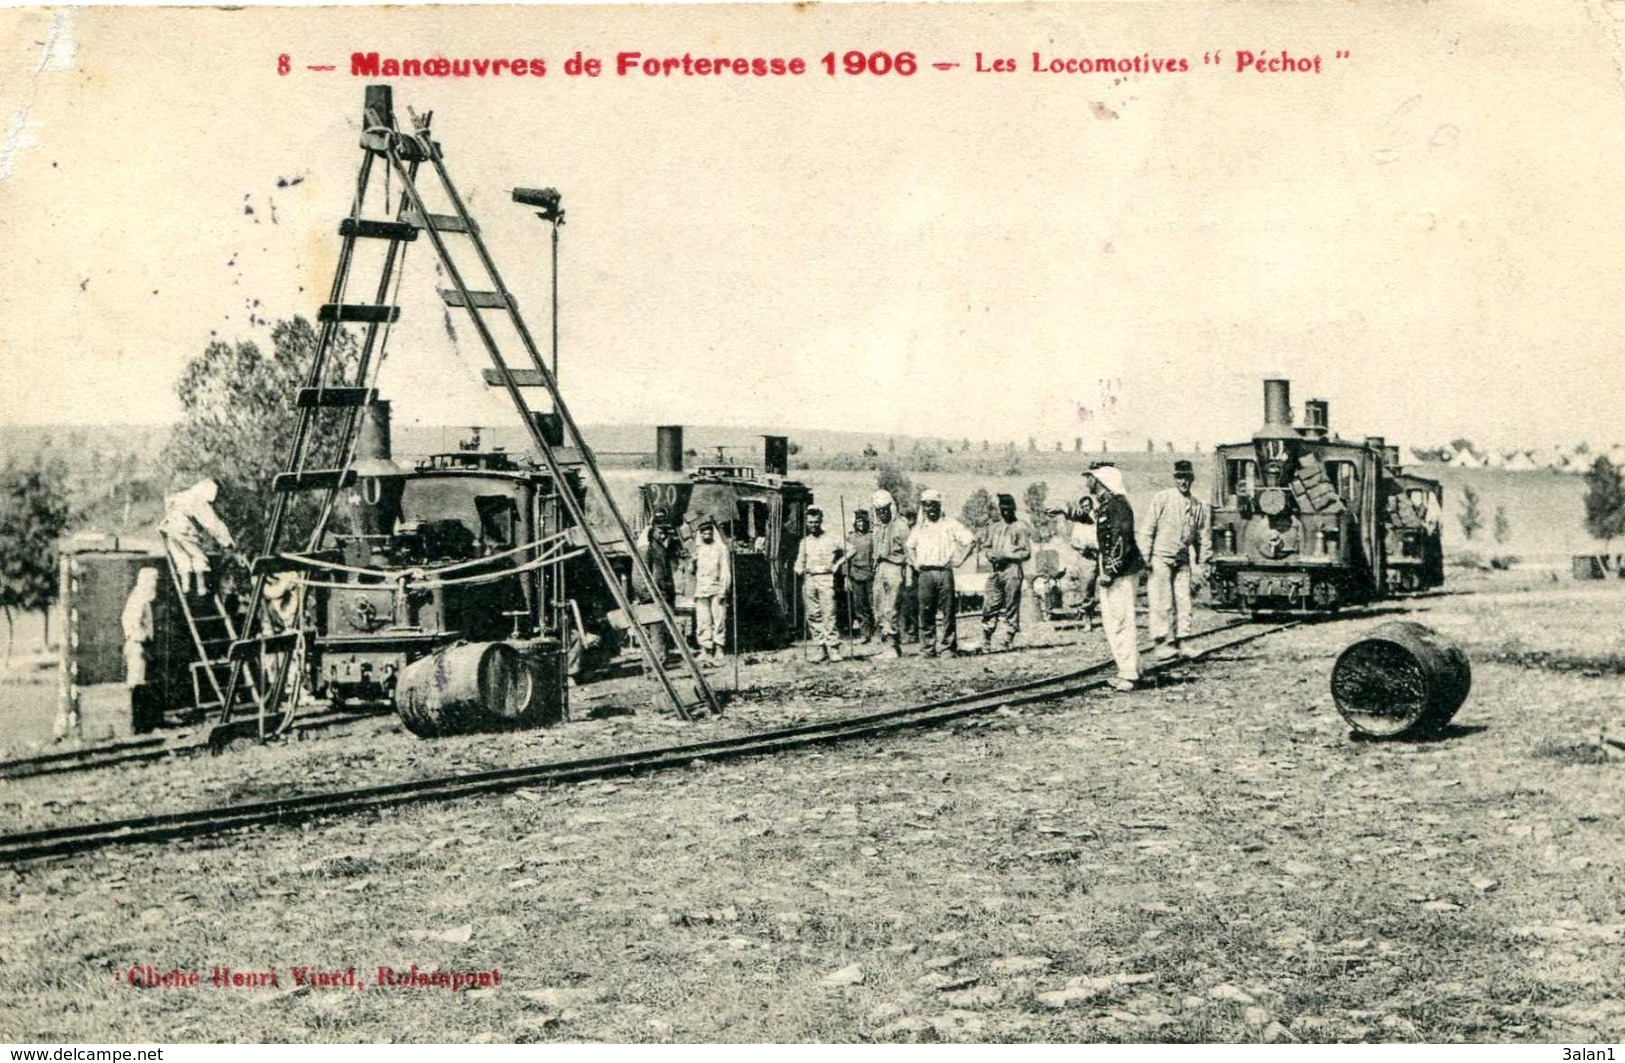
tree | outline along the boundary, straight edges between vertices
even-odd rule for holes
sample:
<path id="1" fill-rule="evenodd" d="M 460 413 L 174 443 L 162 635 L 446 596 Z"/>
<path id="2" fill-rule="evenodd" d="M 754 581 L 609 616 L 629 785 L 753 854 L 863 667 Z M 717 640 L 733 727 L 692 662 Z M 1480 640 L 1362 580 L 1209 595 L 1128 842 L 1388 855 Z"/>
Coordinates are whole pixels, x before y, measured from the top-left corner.
<path id="1" fill-rule="evenodd" d="M 966 499 L 961 511 L 960 520 L 967 528 L 979 531 L 991 524 L 995 517 L 997 511 L 989 493 L 985 488 L 979 487 Z"/>
<path id="2" fill-rule="evenodd" d="M 1470 485 L 1463 487 L 1463 499 L 1457 518 L 1466 539 L 1471 541 L 1484 524 L 1478 492 Z"/>
<path id="3" fill-rule="evenodd" d="M 1599 456 L 1586 474 L 1585 515 L 1585 528 L 1592 537 L 1603 540 L 1606 553 L 1612 539 L 1625 533 L 1625 480 L 1620 469 L 1616 467 L 1604 456 Z"/>
<path id="4" fill-rule="evenodd" d="M 1511 533 L 1510 521 L 1504 506 L 1498 505 L 1495 511 L 1493 525 L 1493 534 L 1495 541 L 1498 545 L 1504 545 L 1510 537 Z"/>
<path id="5" fill-rule="evenodd" d="M 900 513 L 902 509 L 917 502 L 917 490 L 910 477 L 895 464 L 883 462 L 876 471 L 876 489 L 887 491 L 893 498 L 896 505 L 896 512 Z"/>
<path id="6" fill-rule="evenodd" d="M 0 474 L 0 610 L 4 611 L 8 630 L 6 660 L 10 661 L 14 642 L 14 611 L 46 611 L 48 643 L 48 608 L 57 598 L 58 584 L 56 544 L 69 525 L 70 511 L 63 482 L 66 467 L 54 460 L 28 468 L 9 463 Z"/>
<path id="7" fill-rule="evenodd" d="M 1037 453 L 1038 448 L 1036 438 L 1032 436 L 1029 436 L 1027 448 L 1029 452 Z"/>
<path id="8" fill-rule="evenodd" d="M 1074 442 L 1074 447 L 1073 449 L 1074 453 L 1081 453 L 1083 450 L 1083 440 L 1081 436 L 1079 437 L 1075 437 Z"/>
<path id="9" fill-rule="evenodd" d="M 186 415 L 174 431 L 161 459 L 180 486 L 211 476 L 221 485 L 215 508 L 247 555 L 263 553 L 274 476 L 281 472 L 298 422 L 293 405 L 298 389 L 305 384 L 320 336 L 303 316 L 278 321 L 272 331 L 272 350 L 268 358 L 253 341 L 233 344 L 216 340 L 184 366 L 176 391 Z M 338 450 L 347 409 L 321 409 L 313 416 L 309 469 L 335 468 L 341 459 Z M 315 523 L 322 496 L 315 491 L 293 496 L 283 542 L 302 548 Z M 360 352 L 352 334 L 341 333 L 330 354 L 326 379 L 329 384 L 350 383 Z"/>
<path id="10" fill-rule="evenodd" d="M 1040 481 L 1029 484 L 1024 495 L 1024 505 L 1029 523 L 1033 528 L 1035 538 L 1040 541 L 1046 541 L 1052 537 L 1055 531 L 1055 521 L 1053 515 L 1045 511 L 1045 504 L 1047 500 L 1048 487 L 1046 482 Z"/>

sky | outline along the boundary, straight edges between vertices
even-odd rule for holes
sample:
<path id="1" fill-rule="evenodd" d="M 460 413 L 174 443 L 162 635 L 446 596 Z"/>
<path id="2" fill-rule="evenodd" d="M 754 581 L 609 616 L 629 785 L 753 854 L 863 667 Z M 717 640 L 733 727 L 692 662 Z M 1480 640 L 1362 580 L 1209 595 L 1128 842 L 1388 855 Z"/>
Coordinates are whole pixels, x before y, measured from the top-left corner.
<path id="1" fill-rule="evenodd" d="M 314 312 L 327 296 L 355 177 L 363 78 L 349 75 L 349 54 L 543 57 L 543 79 L 396 79 L 397 107 L 431 111 L 450 166 L 536 336 L 550 334 L 547 228 L 507 196 L 512 186 L 558 186 L 566 204 L 560 267 L 562 383 L 578 421 L 762 425 L 999 440 L 1166 439 L 1181 447 L 1247 436 L 1261 419 L 1261 379 L 1291 377 L 1295 399 L 1328 398 L 1334 429 L 1422 445 L 1461 435 L 1497 445 L 1624 441 L 1625 362 L 1614 352 L 1625 323 L 1625 140 L 1617 4 L 1575 0 L 1544 4 L 1174 5 L 1154 4 L 917 7 L 0 10 L 0 380 L 0 423 L 151 423 L 180 416 L 173 388 L 183 363 L 213 339 L 269 341 L 268 320 Z M 459 311 L 449 336 L 427 243 L 412 247 L 382 385 L 408 423 L 497 424 L 510 414 L 478 384 L 484 355 Z M 577 50 L 613 65 L 614 53 L 803 56 L 814 70 L 800 79 L 568 78 L 561 64 Z M 1032 73 L 1033 52 L 1044 57 L 1185 56 L 1190 72 L 1134 75 Z M 917 52 L 916 76 L 827 77 L 817 58 L 852 48 Z M 1323 56 L 1322 74 L 1233 73 L 1237 50 Z M 1017 60 L 1015 72 L 976 72 L 976 55 Z M 363 258 L 352 302 L 376 274 Z"/>

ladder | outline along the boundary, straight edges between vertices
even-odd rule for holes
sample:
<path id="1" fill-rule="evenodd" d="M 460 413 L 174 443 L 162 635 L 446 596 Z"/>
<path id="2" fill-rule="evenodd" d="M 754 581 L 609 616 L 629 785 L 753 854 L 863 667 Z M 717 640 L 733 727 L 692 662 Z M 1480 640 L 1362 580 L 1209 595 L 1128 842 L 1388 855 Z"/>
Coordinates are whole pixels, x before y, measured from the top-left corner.
<path id="1" fill-rule="evenodd" d="M 288 678 L 310 643 L 303 629 L 272 632 L 265 618 L 264 583 L 270 573 L 300 566 L 281 555 L 292 495 L 303 490 L 323 493 L 320 513 L 305 550 L 319 550 L 338 492 L 355 482 L 354 450 L 363 409 L 375 398 L 382 336 L 400 315 L 400 306 L 387 301 L 399 286 L 405 246 L 424 234 L 452 287 L 438 291 L 446 307 L 466 311 L 493 365 L 484 374 L 487 384 L 503 386 L 545 464 L 587 550 L 630 627 L 650 673 L 657 678 L 669 703 L 682 719 L 720 714 L 720 706 L 682 632 L 670 603 L 654 595 L 666 641 L 677 648 L 690 691 L 685 698 L 650 633 L 637 620 L 631 602 L 575 491 L 568 489 L 563 464 L 520 389 L 539 385 L 547 390 L 567 442 L 578 449 L 591 486 L 626 544 L 641 583 L 655 586 L 644 559 L 635 548 L 633 535 L 535 342 L 444 165 L 439 144 L 429 137 L 430 114 L 412 115 L 412 132 L 397 129 L 390 86 L 374 85 L 366 88 L 361 162 L 351 212 L 340 224 L 341 250 L 330 297 L 318 316 L 323 329 L 305 383 L 293 401 L 299 417 L 283 472 L 276 477 L 264 553 L 253 565 L 255 583 L 243 634 L 231 647 L 228 692 L 236 692 L 250 661 L 276 662 L 263 691 L 254 697 L 260 738 L 293 717 L 281 711 Z M 374 300 L 370 303 L 345 303 L 356 241 L 364 239 L 388 241 Z M 392 221 L 362 217 L 374 162 L 383 161 L 401 186 Z M 337 461 L 329 468 L 310 468 L 319 411 L 345 410 Z M 352 382 L 328 381 L 333 351 L 348 322 L 367 326 Z M 506 319 L 533 367 L 512 368 L 494 334 L 487 314 L 497 321 Z M 446 237 L 465 237 L 490 287 L 470 287 Z M 450 213 L 432 213 L 416 183 L 421 165 L 432 168 Z M 230 723 L 231 697 L 227 697 L 222 725 Z"/>
<path id="2" fill-rule="evenodd" d="M 227 651 L 237 640 L 237 632 L 217 590 L 201 596 L 188 595 L 186 584 L 174 562 L 174 553 L 167 534 L 160 532 L 166 563 L 196 656 L 189 666 L 195 708 L 203 713 L 218 709 L 224 714 L 229 680 L 230 659 Z M 245 677 L 251 704 L 257 701 L 258 691 L 254 676 L 248 673 Z"/>

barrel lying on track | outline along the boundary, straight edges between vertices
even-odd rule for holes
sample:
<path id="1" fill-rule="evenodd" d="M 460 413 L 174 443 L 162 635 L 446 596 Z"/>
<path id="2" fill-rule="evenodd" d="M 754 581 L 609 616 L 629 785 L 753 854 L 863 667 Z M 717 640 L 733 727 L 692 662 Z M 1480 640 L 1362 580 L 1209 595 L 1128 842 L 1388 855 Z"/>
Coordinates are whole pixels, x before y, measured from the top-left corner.
<path id="1" fill-rule="evenodd" d="M 1408 620 L 1383 624 L 1341 652 L 1333 668 L 1330 688 L 1340 714 L 1355 731 L 1377 737 L 1421 736 L 1444 728 L 1464 702 L 1471 687 L 1471 668 L 1461 649 L 1426 626 Z"/>
<path id="2" fill-rule="evenodd" d="M 395 697 L 397 710 L 406 728 L 423 738 L 540 726 L 557 720 L 556 682 L 548 682 L 547 669 L 557 666 L 557 654 L 524 654 L 507 643 L 473 643 L 446 647 L 409 665 L 400 674 Z"/>

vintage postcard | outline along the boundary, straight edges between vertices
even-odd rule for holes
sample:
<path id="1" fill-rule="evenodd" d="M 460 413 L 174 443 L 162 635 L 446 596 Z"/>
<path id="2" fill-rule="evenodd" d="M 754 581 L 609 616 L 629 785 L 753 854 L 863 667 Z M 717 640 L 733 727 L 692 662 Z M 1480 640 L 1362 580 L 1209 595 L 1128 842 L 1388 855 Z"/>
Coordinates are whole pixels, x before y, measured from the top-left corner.
<path id="1" fill-rule="evenodd" d="M 0 592 L 7 644 L 0 688 L 0 1040 L 26 1044 L 675 1042 L 1514 1043 L 1605 1061 L 1625 1037 L 1625 634 L 1625 359 L 1625 2 L 1149 3 L 5 9 L 0 14 Z"/>

